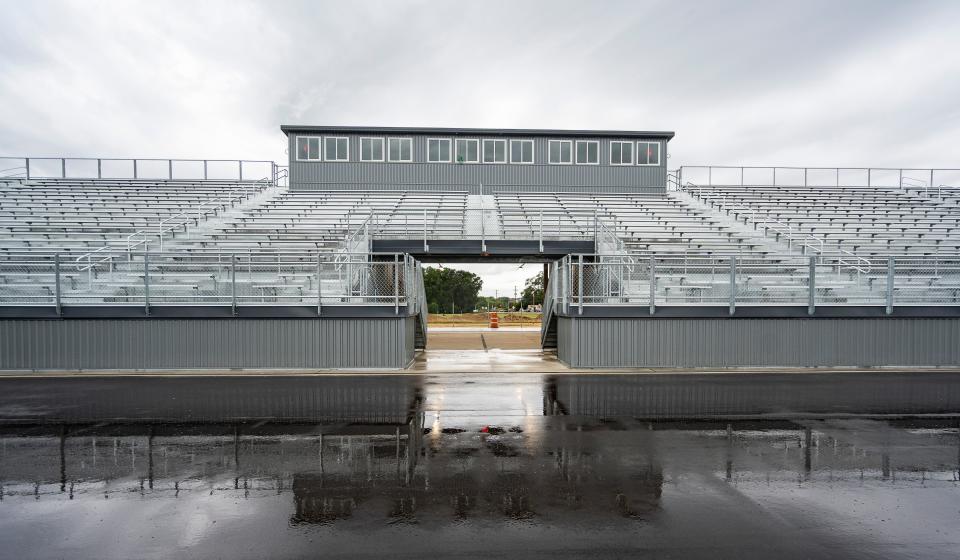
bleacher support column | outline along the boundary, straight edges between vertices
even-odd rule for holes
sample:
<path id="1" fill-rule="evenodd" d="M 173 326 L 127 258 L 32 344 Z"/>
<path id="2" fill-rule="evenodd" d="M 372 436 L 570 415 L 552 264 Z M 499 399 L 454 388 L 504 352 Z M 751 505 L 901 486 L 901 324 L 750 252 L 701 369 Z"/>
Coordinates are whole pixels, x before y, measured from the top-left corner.
<path id="1" fill-rule="evenodd" d="M 149 317 L 150 311 L 150 292 L 149 269 L 149 253 L 144 251 L 143 261 L 144 273 L 143 275 L 144 279 L 145 315 Z"/>
<path id="2" fill-rule="evenodd" d="M 812 316 L 815 312 L 816 276 L 816 261 L 815 257 L 811 256 L 809 258 L 808 285 L 808 314 Z"/>
<path id="3" fill-rule="evenodd" d="M 236 281 L 236 262 L 237 264 L 236 254 L 231 254 L 231 301 L 232 315 L 235 316 L 237 315 L 237 304 Z"/>
<path id="4" fill-rule="evenodd" d="M 55 289 L 55 298 L 56 312 L 58 316 L 62 316 L 61 297 L 60 259 L 60 254 L 56 253 L 54 256 Z"/>
<path id="5" fill-rule="evenodd" d="M 729 314 L 732 316 L 735 312 L 736 286 L 736 264 L 737 256 L 731 256 L 730 261 L 730 271 L 729 294 Z"/>
<path id="6" fill-rule="evenodd" d="M 656 304 L 655 299 L 656 291 L 655 258 L 652 254 L 649 259 L 649 311 L 650 315 L 654 315 L 656 310 Z"/>
<path id="7" fill-rule="evenodd" d="M 582 316 L 583 310 L 583 285 L 584 281 L 583 270 L 583 255 L 580 253 L 578 263 L 578 311 Z"/>
<path id="8" fill-rule="evenodd" d="M 317 260 L 317 290 L 318 294 L 317 303 L 317 310 L 318 318 L 321 314 L 322 310 L 322 257 L 320 253 L 318 253 Z"/>
<path id="9" fill-rule="evenodd" d="M 892 314 L 893 310 L 894 286 L 895 268 L 894 257 L 888 257 L 887 277 L 886 286 L 886 314 L 888 315 Z"/>

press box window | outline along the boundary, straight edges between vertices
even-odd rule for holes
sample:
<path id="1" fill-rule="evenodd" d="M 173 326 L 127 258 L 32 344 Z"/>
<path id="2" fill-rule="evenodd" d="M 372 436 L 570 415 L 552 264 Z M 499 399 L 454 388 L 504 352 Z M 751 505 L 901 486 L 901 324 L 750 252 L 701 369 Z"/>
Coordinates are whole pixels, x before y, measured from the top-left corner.
<path id="1" fill-rule="evenodd" d="M 567 140 L 550 140 L 548 144 L 549 152 L 549 156 L 548 160 L 550 164 L 572 164 L 572 142 Z"/>
<path id="2" fill-rule="evenodd" d="M 534 144 L 532 140 L 511 140 L 511 163 L 526 164 L 530 164 L 534 163 Z"/>
<path id="3" fill-rule="evenodd" d="M 576 164 L 582 164 L 597 165 L 599 162 L 599 141 L 576 141 Z"/>
<path id="4" fill-rule="evenodd" d="M 384 161 L 384 138 L 360 138 L 361 154 L 361 161 L 373 162 Z"/>
<path id="5" fill-rule="evenodd" d="M 388 160 L 391 162 L 412 162 L 412 138 L 388 138 Z"/>
<path id="6" fill-rule="evenodd" d="M 479 141 L 475 139 L 458 139 L 455 141 L 456 155 L 456 163 L 479 163 Z"/>
<path id="7" fill-rule="evenodd" d="M 660 142 L 637 142 L 637 165 L 660 165 Z"/>
<path id="8" fill-rule="evenodd" d="M 301 136 L 297 138 L 297 159 L 303 161 L 320 161 L 320 145 L 321 141 L 320 137 L 307 137 Z"/>
<path id="9" fill-rule="evenodd" d="M 506 140 L 498 139 L 485 139 L 483 142 L 483 163 L 506 163 Z"/>
<path id="10" fill-rule="evenodd" d="M 633 142 L 617 141 L 610 141 L 610 165 L 633 165 Z"/>
<path id="11" fill-rule="evenodd" d="M 325 147 L 324 159 L 329 162 L 334 161 L 348 161 L 349 157 L 349 145 L 348 138 L 344 137 L 326 137 L 324 140 L 324 149 Z"/>
<path id="12" fill-rule="evenodd" d="M 451 143 L 449 139 L 428 139 L 428 162 L 442 162 L 449 163 L 451 159 Z"/>

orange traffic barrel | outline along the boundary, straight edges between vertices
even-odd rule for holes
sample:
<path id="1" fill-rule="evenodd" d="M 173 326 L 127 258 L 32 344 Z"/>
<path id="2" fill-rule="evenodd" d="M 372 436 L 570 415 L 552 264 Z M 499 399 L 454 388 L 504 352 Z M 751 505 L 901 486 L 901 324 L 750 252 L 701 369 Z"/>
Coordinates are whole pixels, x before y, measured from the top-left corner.
<path id="1" fill-rule="evenodd" d="M 499 321 L 497 312 L 490 312 L 489 315 L 490 322 L 489 323 L 489 327 L 492 328 L 498 328 L 499 326 Z"/>

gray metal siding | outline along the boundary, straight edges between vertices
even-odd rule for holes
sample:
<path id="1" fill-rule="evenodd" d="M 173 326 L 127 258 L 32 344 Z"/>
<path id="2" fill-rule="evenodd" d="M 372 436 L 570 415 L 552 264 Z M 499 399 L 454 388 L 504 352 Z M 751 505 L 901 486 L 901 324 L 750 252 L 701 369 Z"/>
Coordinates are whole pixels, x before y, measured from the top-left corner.
<path id="1" fill-rule="evenodd" d="M 336 368 L 403 368 L 413 358 L 412 327 L 407 317 L 368 319 L 232 319 L 42 320 L 0 320 L 0 369 L 71 369 L 261 368 L 265 369 Z"/>
<path id="2" fill-rule="evenodd" d="M 702 418 L 731 416 L 792 417 L 798 414 L 830 415 L 855 413 L 863 415 L 955 414 L 960 407 L 960 376 L 953 372 L 937 371 L 912 371 L 903 373 L 893 372 L 874 373 L 847 372 L 841 375 L 831 372 L 812 372 L 804 374 L 766 372 L 760 376 L 750 372 L 717 375 L 713 373 L 700 374 L 555 376 L 556 399 L 567 414 L 600 417 L 679 418 Z"/>
<path id="3" fill-rule="evenodd" d="M 582 319 L 562 317 L 558 324 L 558 357 L 573 367 L 725 367 L 748 366 L 960 366 L 960 319 L 902 319 L 886 318 L 852 319 Z"/>
<path id="4" fill-rule="evenodd" d="M 599 165 L 548 165 L 548 140 L 589 140 L 584 138 L 566 137 L 530 137 L 534 142 L 534 164 L 485 164 L 427 163 L 427 139 L 447 136 L 397 135 L 384 137 L 408 137 L 413 139 L 413 163 L 359 162 L 361 135 L 349 134 L 349 162 L 304 162 L 296 159 L 296 133 L 288 137 L 291 190 L 360 189 L 367 190 L 378 185 L 389 185 L 390 188 L 464 190 L 483 184 L 485 191 L 508 189 L 513 190 L 525 190 L 529 187 L 556 187 L 605 191 L 602 187 L 637 188 L 666 187 L 667 141 L 662 139 L 649 138 L 661 144 L 661 166 L 609 166 L 609 139 L 599 139 L 600 154 Z M 480 140 L 492 137 L 476 137 Z M 509 159 L 509 138 L 507 147 Z"/>
<path id="5" fill-rule="evenodd" d="M 38 423 L 53 422 L 101 422 L 121 418 L 128 422 L 233 422 L 243 419 L 268 419 L 285 422 L 384 423 L 406 423 L 418 392 L 417 377 L 392 375 L 332 376 L 278 376 L 220 376 L 203 378 L 191 376 L 146 376 L 135 379 L 120 376 L 22 377 L 0 377 L 0 389 L 4 397 L 4 422 Z"/>

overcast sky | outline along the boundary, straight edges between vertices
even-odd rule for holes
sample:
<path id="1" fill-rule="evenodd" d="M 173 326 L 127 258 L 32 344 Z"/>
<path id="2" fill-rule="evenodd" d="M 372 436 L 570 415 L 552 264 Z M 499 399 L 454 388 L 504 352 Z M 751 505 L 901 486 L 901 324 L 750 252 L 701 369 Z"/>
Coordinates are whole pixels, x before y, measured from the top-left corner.
<path id="1" fill-rule="evenodd" d="M 822 1 L 474 2 L 177 2 L 0 0 L 0 155 L 39 155 L 286 159 L 280 124 L 588 128 L 675 130 L 668 165 L 717 164 L 960 167 L 960 1 Z M 509 291 L 526 269 L 490 281 Z"/>

